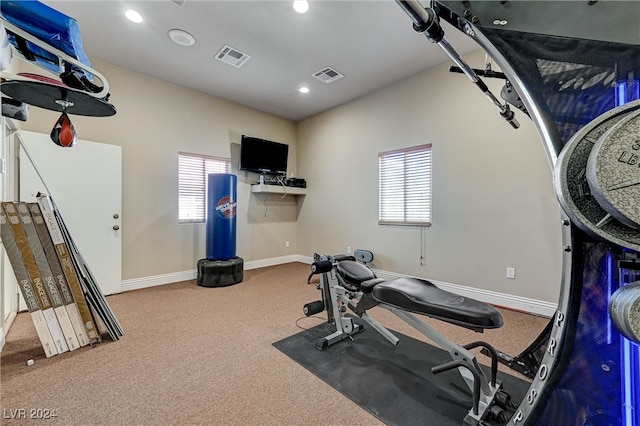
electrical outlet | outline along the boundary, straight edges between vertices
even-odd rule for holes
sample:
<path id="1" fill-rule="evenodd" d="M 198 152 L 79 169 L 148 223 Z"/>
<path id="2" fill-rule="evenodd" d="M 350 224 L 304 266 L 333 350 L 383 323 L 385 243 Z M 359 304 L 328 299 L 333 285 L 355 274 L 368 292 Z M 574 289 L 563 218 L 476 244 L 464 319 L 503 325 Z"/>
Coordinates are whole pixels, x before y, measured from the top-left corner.
<path id="1" fill-rule="evenodd" d="M 515 279 L 515 268 L 511 267 L 507 267 L 506 270 L 506 277 L 510 279 Z"/>
<path id="2" fill-rule="evenodd" d="M 285 243 L 285 247 L 288 247 L 286 248 L 290 247 L 290 241 L 287 240 Z"/>
<path id="3" fill-rule="evenodd" d="M 347 254 L 351 254 L 351 250 L 352 250 L 351 246 L 347 246 Z"/>

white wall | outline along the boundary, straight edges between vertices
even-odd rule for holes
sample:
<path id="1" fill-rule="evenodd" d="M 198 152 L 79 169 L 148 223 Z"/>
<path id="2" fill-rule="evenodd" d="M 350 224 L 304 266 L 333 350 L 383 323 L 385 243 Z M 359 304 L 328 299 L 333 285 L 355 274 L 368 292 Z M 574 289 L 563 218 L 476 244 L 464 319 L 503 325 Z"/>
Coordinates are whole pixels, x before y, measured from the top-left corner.
<path id="1" fill-rule="evenodd" d="M 116 116 L 103 118 L 71 116 L 79 138 L 122 146 L 123 169 L 122 236 L 122 279 L 126 280 L 195 270 L 197 260 L 206 256 L 204 224 L 178 224 L 177 187 L 177 156 L 180 151 L 232 158 L 232 172 L 238 174 L 237 255 L 247 261 L 296 254 L 297 202 L 290 197 L 281 201 L 278 196 L 250 195 L 250 184 L 257 182 L 257 174 L 236 171 L 240 138 L 244 133 L 289 144 L 290 171 L 296 173 L 296 126 L 293 122 L 171 84 L 92 59 L 93 66 L 106 77 L 110 85 L 110 101 L 117 109 Z M 29 120 L 23 124 L 22 129 L 49 134 L 60 113 L 31 108 Z M 21 71 L 39 72 L 21 63 Z M 291 241 L 290 247 L 285 248 L 285 240 Z"/>
<path id="2" fill-rule="evenodd" d="M 257 177 L 239 173 L 238 202 L 238 255 L 249 261 L 298 254 L 310 257 L 314 252 L 343 253 L 348 246 L 373 250 L 377 269 L 554 303 L 559 293 L 561 262 L 560 211 L 552 188 L 550 169 L 541 143 L 530 120 L 518 113 L 522 128 L 515 131 L 501 119 L 495 107 L 463 75 L 448 73 L 448 64 L 420 74 L 317 116 L 295 123 L 94 60 L 94 66 L 107 77 L 118 114 L 110 118 L 72 117 L 80 138 L 123 146 L 123 280 L 194 270 L 196 260 L 205 255 L 205 225 L 177 225 L 177 152 L 181 150 L 205 154 L 230 156 L 236 165 L 240 135 L 246 133 L 290 144 L 290 171 L 308 180 L 308 196 L 281 200 L 279 195 L 251 194 L 249 185 Z M 424 143 L 433 143 L 434 195 L 433 227 L 423 229 L 415 227 L 381 226 L 377 224 L 378 193 L 377 152 Z M 23 125 L 24 129 L 48 133 L 59 114 L 32 108 L 30 121 Z M 483 67 L 484 56 L 479 52 L 467 58 L 473 67 Z M 516 280 L 508 280 L 505 275 L 506 267 L 516 267 Z M 488 81 L 495 93 L 500 91 L 501 81 Z M 421 252 L 426 256 L 424 265 L 420 265 Z"/>
<path id="3" fill-rule="evenodd" d="M 303 121 L 298 126 L 299 170 L 308 181 L 309 193 L 301 210 L 298 223 L 298 247 L 301 254 L 310 255 L 316 252 L 343 253 L 348 246 L 373 250 L 376 268 L 397 273 L 418 276 L 444 282 L 555 303 L 559 293 L 562 255 L 560 213 L 553 189 L 551 171 L 543 147 L 532 123 L 523 113 L 516 114 L 522 125 L 517 131 L 501 119 L 497 110 L 464 75 L 449 73 L 447 64 L 395 84 L 357 100 Z M 433 143 L 433 224 L 430 228 L 378 225 L 378 152 L 425 143 Z M 484 54 L 477 52 L 466 58 L 473 67 L 484 68 Z M 506 279 L 506 267 L 516 267 L 516 280 Z M 502 82 L 487 81 L 494 93 L 499 94 Z M 421 252 L 425 254 L 425 266 L 420 265 Z"/>

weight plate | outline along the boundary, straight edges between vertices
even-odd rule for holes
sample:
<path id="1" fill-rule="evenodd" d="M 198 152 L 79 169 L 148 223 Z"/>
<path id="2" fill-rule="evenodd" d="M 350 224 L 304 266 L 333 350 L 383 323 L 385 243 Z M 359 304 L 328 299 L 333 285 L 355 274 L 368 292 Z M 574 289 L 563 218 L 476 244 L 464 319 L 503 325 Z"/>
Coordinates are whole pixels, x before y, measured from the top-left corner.
<path id="1" fill-rule="evenodd" d="M 626 337 L 632 341 L 640 344 L 640 281 L 636 281 L 616 290 L 611 297 L 609 305 L 609 314 L 617 329 Z"/>
<path id="2" fill-rule="evenodd" d="M 579 228 L 591 235 L 640 252 L 640 231 L 623 224 L 603 209 L 592 195 L 588 184 L 586 168 L 589 156 L 595 145 L 602 136 L 617 123 L 640 108 L 640 101 L 635 101 L 604 113 L 579 130 L 569 141 L 561 151 L 554 169 L 554 188 L 560 204 L 564 211 Z"/>
<path id="3" fill-rule="evenodd" d="M 596 144 L 590 154 L 587 164 L 587 179 L 593 196 L 602 207 L 615 218 L 624 224 L 636 229 L 640 229 L 640 174 L 640 111 L 635 111 L 621 120 L 604 134 Z"/>

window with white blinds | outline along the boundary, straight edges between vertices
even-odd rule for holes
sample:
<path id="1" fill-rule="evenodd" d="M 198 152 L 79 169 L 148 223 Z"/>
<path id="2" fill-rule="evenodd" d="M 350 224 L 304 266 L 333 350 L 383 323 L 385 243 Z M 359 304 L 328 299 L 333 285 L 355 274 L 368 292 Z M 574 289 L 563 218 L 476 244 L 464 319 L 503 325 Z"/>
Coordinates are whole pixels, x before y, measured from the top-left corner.
<path id="1" fill-rule="evenodd" d="M 431 226 L 432 178 L 432 165 L 431 144 L 379 153 L 379 224 Z"/>
<path id="2" fill-rule="evenodd" d="M 178 157 L 178 176 L 179 196 L 178 194 L 179 220 L 180 223 L 194 222 L 204 222 L 206 217 L 207 175 L 214 173 L 230 173 L 230 160 L 226 158 L 215 157 L 202 155 L 179 152 Z"/>

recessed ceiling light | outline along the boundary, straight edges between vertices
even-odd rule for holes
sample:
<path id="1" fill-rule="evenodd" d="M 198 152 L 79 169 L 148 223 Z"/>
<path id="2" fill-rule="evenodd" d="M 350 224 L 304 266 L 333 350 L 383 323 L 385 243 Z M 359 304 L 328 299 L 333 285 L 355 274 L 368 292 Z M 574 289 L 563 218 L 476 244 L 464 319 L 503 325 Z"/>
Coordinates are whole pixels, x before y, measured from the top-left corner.
<path id="1" fill-rule="evenodd" d="M 195 44 L 195 39 L 192 35 L 187 32 L 183 30 L 177 29 L 173 29 L 168 32 L 168 36 L 176 43 L 183 46 L 190 46 Z"/>
<path id="2" fill-rule="evenodd" d="M 304 86 L 303 86 L 298 89 L 300 93 L 307 94 L 305 93 L 309 93 L 310 89 L 308 87 Z"/>
<path id="3" fill-rule="evenodd" d="M 293 3 L 293 7 L 295 11 L 302 14 L 307 12 L 309 9 L 309 4 L 307 0 L 294 0 Z"/>
<path id="4" fill-rule="evenodd" d="M 135 23 L 141 23 L 143 20 L 142 16 L 136 11 L 132 9 L 129 9 L 125 11 L 125 16 L 131 21 Z"/>

